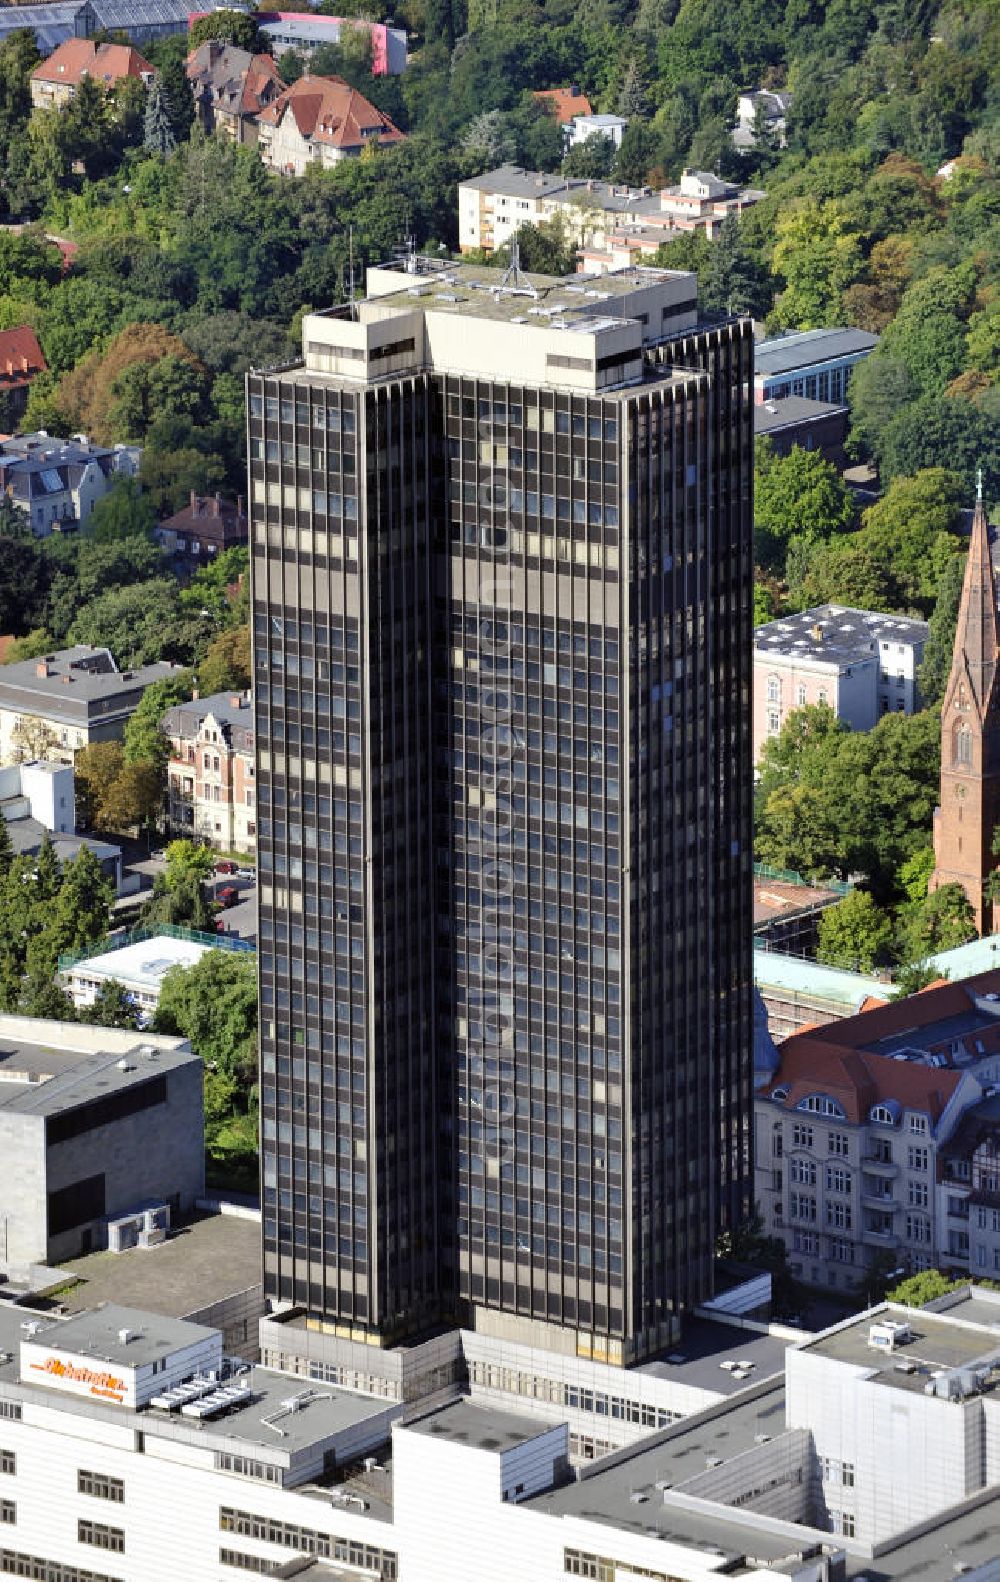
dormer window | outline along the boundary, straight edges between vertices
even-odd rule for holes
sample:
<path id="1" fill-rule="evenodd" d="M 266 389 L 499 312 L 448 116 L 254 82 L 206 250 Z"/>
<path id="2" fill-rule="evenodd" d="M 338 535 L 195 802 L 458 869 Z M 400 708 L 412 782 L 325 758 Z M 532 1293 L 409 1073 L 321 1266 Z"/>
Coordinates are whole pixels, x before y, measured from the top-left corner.
<path id="1" fill-rule="evenodd" d="M 895 1125 L 896 1117 L 890 1107 L 882 1104 L 877 1104 L 870 1109 L 869 1118 L 873 1123 L 888 1125 Z"/>
<path id="2" fill-rule="evenodd" d="M 840 1103 L 825 1095 L 819 1094 L 811 1094 L 799 1103 L 798 1109 L 830 1118 L 846 1119 L 845 1111 Z"/>

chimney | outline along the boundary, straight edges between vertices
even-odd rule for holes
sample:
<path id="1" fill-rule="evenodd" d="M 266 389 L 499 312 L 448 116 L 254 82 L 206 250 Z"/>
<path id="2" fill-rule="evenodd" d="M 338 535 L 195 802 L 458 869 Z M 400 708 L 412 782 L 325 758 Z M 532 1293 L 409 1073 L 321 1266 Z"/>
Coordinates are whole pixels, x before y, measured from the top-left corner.
<path id="1" fill-rule="evenodd" d="M 211 514 L 214 518 L 218 518 L 221 513 L 221 495 L 217 492 L 213 498 L 211 510 Z"/>
<path id="2" fill-rule="evenodd" d="M 810 629 L 810 635 L 817 644 L 823 642 L 823 628 L 817 621 Z"/>
<path id="3" fill-rule="evenodd" d="M 237 513 L 239 517 L 245 517 L 245 499 L 241 494 L 237 498 Z"/>
<path id="4" fill-rule="evenodd" d="M 41 660 L 36 665 L 36 676 L 43 679 L 48 677 L 50 673 L 48 662 L 45 660 Z"/>
<path id="5" fill-rule="evenodd" d="M 190 490 L 189 507 L 193 514 L 197 514 L 198 497 L 195 491 Z"/>
<path id="6" fill-rule="evenodd" d="M 235 709 L 242 709 L 245 705 L 245 701 L 242 695 L 238 694 L 232 694 L 229 699 L 229 706 Z"/>
<path id="7" fill-rule="evenodd" d="M 192 701 L 198 700 L 200 695 L 199 690 L 196 685 L 192 690 Z"/>

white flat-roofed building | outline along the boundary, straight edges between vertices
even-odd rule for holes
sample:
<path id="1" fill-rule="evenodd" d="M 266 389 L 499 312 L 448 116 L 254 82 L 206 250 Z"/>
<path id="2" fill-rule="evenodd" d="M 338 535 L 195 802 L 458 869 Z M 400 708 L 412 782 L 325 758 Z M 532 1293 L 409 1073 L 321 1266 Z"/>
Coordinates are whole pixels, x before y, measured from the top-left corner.
<path id="1" fill-rule="evenodd" d="M 204 1189 L 203 1064 L 181 1038 L 26 1017 L 0 1015 L 0 1267 L 13 1271 L 53 1263 L 107 1245 L 107 1220 L 154 1200 L 179 1210 L 189 1210 Z"/>
<path id="2" fill-rule="evenodd" d="M 758 763 L 765 740 L 778 735 L 790 712 L 808 705 L 826 703 L 853 730 L 869 730 L 888 712 L 915 713 L 921 706 L 917 675 L 930 629 L 925 621 L 898 615 L 860 610 L 827 603 L 758 626 L 754 633 L 753 678 L 753 753 Z"/>
<path id="3" fill-rule="evenodd" d="M 1000 1515 L 999 1402 L 1000 1298 L 976 1291 L 937 1313 L 882 1306 L 788 1349 L 785 1375 L 740 1390 L 727 1400 L 572 1475 L 566 1424 L 459 1398 L 421 1409 L 231 1361 L 217 1329 L 112 1305 L 67 1318 L 0 1306 L 0 1563 L 5 1573 L 61 1582 L 204 1582 L 241 1572 L 326 1582 L 559 1582 L 569 1575 L 604 1582 L 758 1582 L 778 1576 L 789 1582 L 946 1581 L 957 1561 L 981 1582 L 994 1582 Z"/>
<path id="4" fill-rule="evenodd" d="M 579 114 L 571 120 L 567 129 L 569 147 L 584 143 L 591 137 L 600 136 L 608 138 L 616 149 L 620 148 L 628 122 L 624 117 L 610 114 Z"/>
<path id="5" fill-rule="evenodd" d="M 158 933 L 78 959 L 63 969 L 64 980 L 77 1009 L 85 1009 L 93 1005 L 100 988 L 111 982 L 120 983 L 129 993 L 143 1023 L 149 1020 L 157 1007 L 164 977 L 174 967 L 190 967 L 198 963 L 209 949 L 223 947 L 211 945 L 206 938 L 183 938 Z"/>
<path id="6" fill-rule="evenodd" d="M 794 395 L 823 402 L 844 403 L 853 366 L 868 356 L 879 343 L 879 336 L 850 326 L 789 332 L 757 343 L 755 353 L 754 397 L 758 404 Z"/>

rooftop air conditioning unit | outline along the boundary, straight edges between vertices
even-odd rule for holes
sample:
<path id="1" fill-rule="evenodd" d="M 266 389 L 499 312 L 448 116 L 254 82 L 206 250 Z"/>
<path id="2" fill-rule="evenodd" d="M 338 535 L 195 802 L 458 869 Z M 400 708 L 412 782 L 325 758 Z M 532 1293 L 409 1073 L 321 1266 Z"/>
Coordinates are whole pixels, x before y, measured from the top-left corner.
<path id="1" fill-rule="evenodd" d="M 888 1320 L 884 1320 L 870 1324 L 868 1338 L 868 1346 L 873 1349 L 879 1349 L 891 1352 L 898 1346 L 911 1340 L 912 1336 L 909 1324 Z"/>

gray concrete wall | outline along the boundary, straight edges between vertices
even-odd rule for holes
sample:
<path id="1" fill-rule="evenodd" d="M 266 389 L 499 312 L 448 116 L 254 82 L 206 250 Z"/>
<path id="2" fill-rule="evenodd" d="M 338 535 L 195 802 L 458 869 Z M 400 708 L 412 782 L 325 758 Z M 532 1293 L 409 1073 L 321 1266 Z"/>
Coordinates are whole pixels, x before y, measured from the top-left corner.
<path id="1" fill-rule="evenodd" d="M 250 1362 L 258 1362 L 260 1355 L 259 1323 L 266 1310 L 262 1284 L 258 1284 L 183 1315 L 191 1321 L 221 1330 L 223 1334 L 223 1348 L 226 1355 L 239 1356 Z"/>
<path id="2" fill-rule="evenodd" d="M 103 1171 L 105 1175 L 106 1217 L 124 1213 L 146 1199 L 168 1199 L 179 1193 L 181 1212 L 191 1210 L 204 1189 L 203 1067 L 199 1059 L 166 1073 L 167 1101 L 49 1148 L 47 1158 L 47 1191 L 55 1191 Z M 57 1262 L 77 1255 L 81 1249 L 81 1233 L 88 1228 L 82 1225 L 53 1238 L 38 1261 Z M 102 1220 L 91 1223 L 95 1247 L 103 1245 L 105 1233 Z"/>
<path id="3" fill-rule="evenodd" d="M 810 1524 L 813 1518 L 816 1483 L 811 1435 L 806 1429 L 791 1430 L 768 1442 L 729 1460 L 719 1467 L 707 1469 L 675 1488 L 677 1492 L 752 1511 L 784 1521 Z"/>
<path id="4" fill-rule="evenodd" d="M 43 1117 L 0 1113 L 0 1263 L 16 1267 L 47 1263 L 47 1229 L 45 1131 Z"/>

